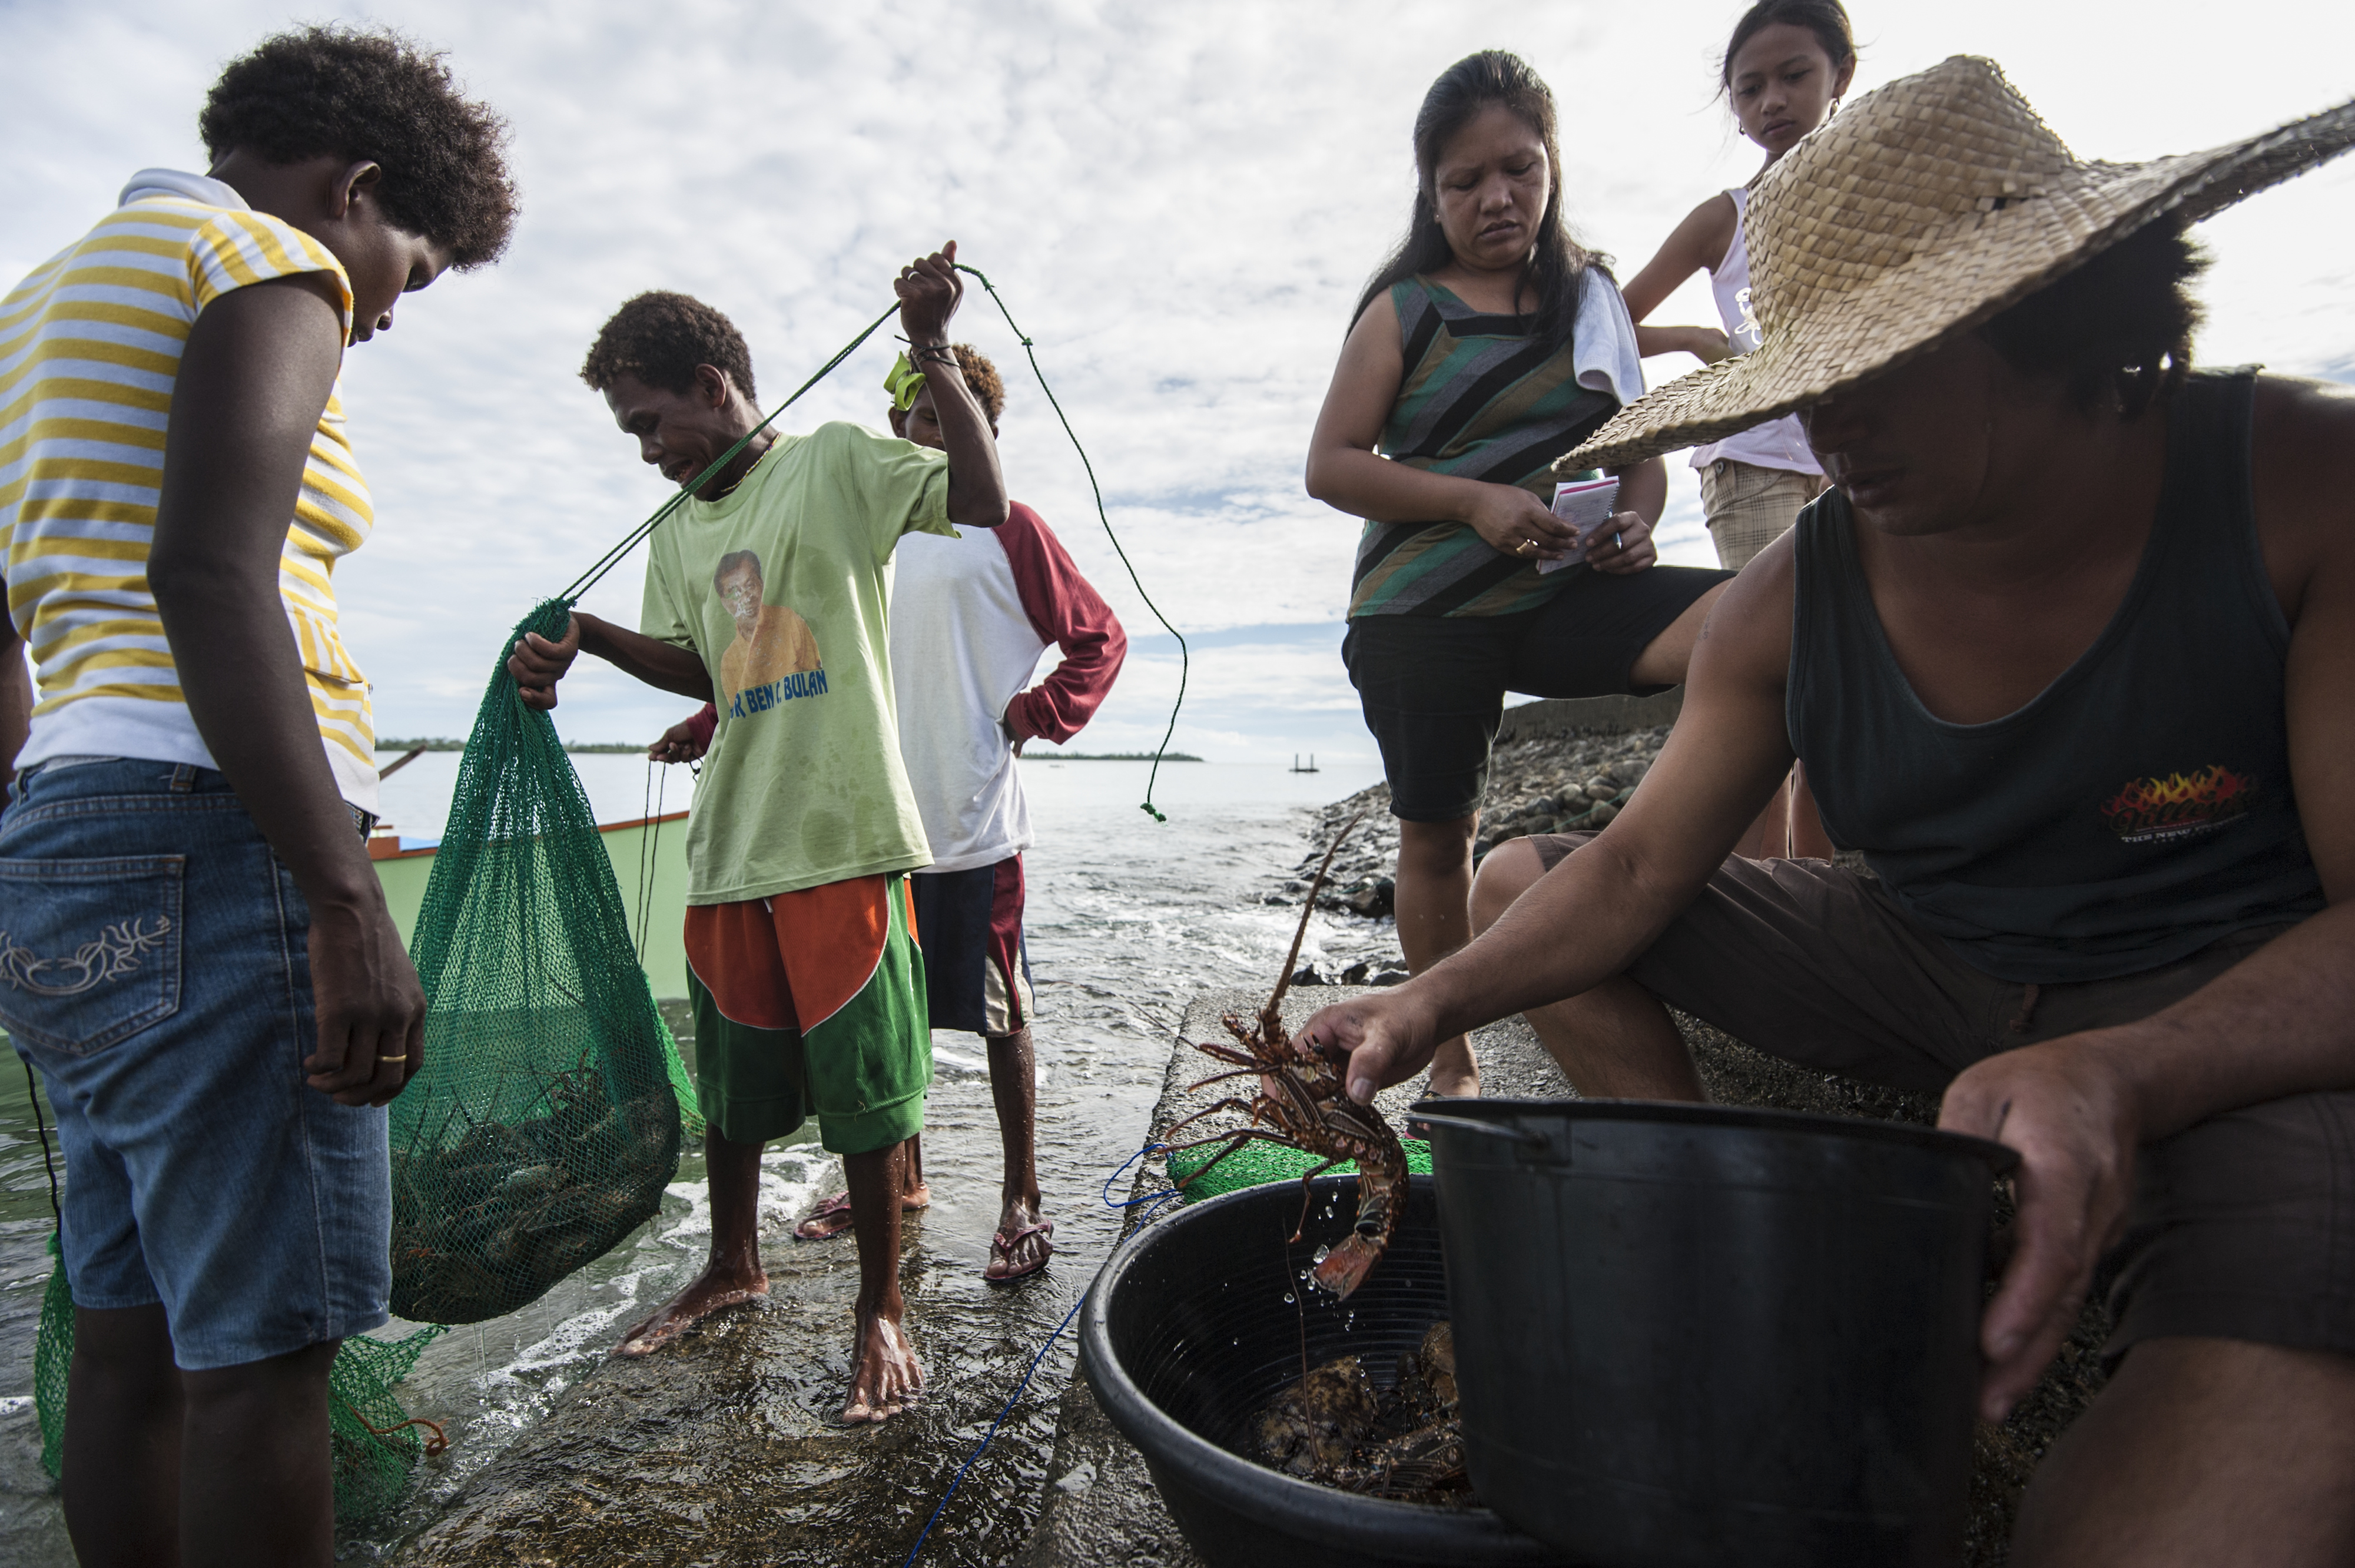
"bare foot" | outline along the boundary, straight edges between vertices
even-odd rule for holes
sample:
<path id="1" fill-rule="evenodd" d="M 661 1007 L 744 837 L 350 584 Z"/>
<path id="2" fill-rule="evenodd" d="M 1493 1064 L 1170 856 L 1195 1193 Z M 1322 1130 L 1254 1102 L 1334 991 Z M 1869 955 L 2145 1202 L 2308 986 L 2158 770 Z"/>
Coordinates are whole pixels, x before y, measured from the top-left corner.
<path id="1" fill-rule="evenodd" d="M 862 1314 L 858 1317 L 849 1392 L 840 1418 L 847 1424 L 879 1423 L 895 1414 L 920 1394 L 922 1385 L 922 1371 L 911 1342 L 896 1317 Z"/>
<path id="2" fill-rule="evenodd" d="M 1477 1097 L 1480 1093 L 1480 1078 L 1477 1065 L 1465 1037 L 1458 1036 L 1443 1043 L 1433 1055 L 1430 1068 L 1429 1093 L 1435 1097 Z"/>
<path id="3" fill-rule="evenodd" d="M 676 1338 L 692 1324 L 719 1310 L 765 1296 L 769 1290 L 765 1273 L 754 1263 L 747 1273 L 742 1267 L 713 1261 L 691 1282 L 650 1316 L 629 1329 L 613 1352 L 616 1357 L 644 1357 Z"/>
<path id="4" fill-rule="evenodd" d="M 1039 1272 L 1052 1254 L 1052 1222 L 1040 1220 L 1040 1204 L 1029 1198 L 1018 1196 L 1006 1202 L 998 1228 L 991 1242 L 991 1257 L 985 1270 L 985 1278 L 995 1283 L 1009 1282 Z"/>

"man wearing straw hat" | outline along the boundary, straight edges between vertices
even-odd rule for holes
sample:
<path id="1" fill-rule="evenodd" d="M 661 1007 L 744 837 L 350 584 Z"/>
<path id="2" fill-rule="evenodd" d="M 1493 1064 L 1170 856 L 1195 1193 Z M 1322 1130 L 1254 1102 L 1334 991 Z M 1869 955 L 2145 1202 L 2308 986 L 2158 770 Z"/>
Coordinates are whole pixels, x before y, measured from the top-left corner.
<path id="1" fill-rule="evenodd" d="M 1806 1065 L 1945 1094 L 1941 1125 L 2019 1151 L 2018 1243 L 1983 1320 L 1982 1415 L 1998 1420 L 2036 1382 L 2102 1265 L 2115 1322 L 2107 1388 L 2042 1466 L 2021 1508 L 2014 1563 L 2322 1563 L 2355 1562 L 2355 397 L 2248 371 L 2189 375 L 2192 223 L 2355 144 L 2355 102 L 2229 147 L 2131 166 L 2076 161 L 1988 62 L 1961 57 L 1862 99 L 1766 172 L 1750 207 L 1759 350 L 1689 376 L 1630 406 L 1564 464 L 1627 464 L 1795 411 L 1834 486 L 1728 588 L 1696 650 L 1682 720 L 1640 792 L 1604 833 L 1518 841 L 1491 854 L 1474 894 L 1477 941 L 1408 986 L 1320 1012 L 1303 1041 L 1348 1057 L 1355 1098 L 1418 1072 L 1437 1040 L 1523 1008 L 1582 1094 L 1692 1100 L 1705 1093 L 1668 1006 Z M 1798 755 L 1836 839 L 1863 851 L 1874 875 L 1815 861 L 1722 859 Z"/>

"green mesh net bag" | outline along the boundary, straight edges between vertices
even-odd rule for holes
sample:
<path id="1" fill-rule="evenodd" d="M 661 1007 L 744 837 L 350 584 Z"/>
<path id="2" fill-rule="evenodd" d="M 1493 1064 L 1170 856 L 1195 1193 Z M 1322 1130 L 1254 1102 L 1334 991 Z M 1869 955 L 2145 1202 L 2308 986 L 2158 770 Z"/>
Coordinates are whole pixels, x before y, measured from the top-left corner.
<path id="1" fill-rule="evenodd" d="M 705 1130 L 705 1119 L 699 1110 L 699 1097 L 678 1045 L 667 1024 L 657 1014 L 657 1024 L 660 1028 L 669 1081 L 679 1109 L 683 1140 L 689 1143 L 701 1138 Z"/>
<path id="2" fill-rule="evenodd" d="M 453 1325 L 485 1320 L 527 1305 L 653 1217 L 676 1170 L 682 1134 L 676 1055 L 632 942 L 621 894 L 581 786 L 547 713 L 525 707 L 506 667 L 508 648 L 527 631 L 559 638 L 570 607 L 561 598 L 539 604 L 505 641 L 459 768 L 451 812 L 424 895 L 411 951 L 428 1001 L 423 1069 L 391 1106 L 393 1311 L 413 1321 Z"/>
<path id="3" fill-rule="evenodd" d="M 1241 1147 L 1199 1178 L 1178 1189 L 1187 1202 L 1252 1186 L 1296 1179 L 1323 1162 L 1322 1156 L 1256 1140 Z M 1167 1157 L 1167 1169 L 1173 1183 L 1185 1182 L 1228 1147 L 1221 1143 L 1170 1153 Z M 1428 1141 L 1404 1138 L 1401 1142 L 1411 1173 L 1430 1174 L 1432 1163 Z M 1353 1160 L 1334 1167 L 1327 1175 L 1355 1175 L 1359 1169 Z"/>
<path id="4" fill-rule="evenodd" d="M 54 1231 L 48 1243 L 53 1264 L 45 1291 L 37 1333 L 35 1357 L 36 1405 L 42 1439 L 41 1462 L 53 1479 L 61 1474 L 68 1381 L 74 1339 L 73 1304 L 68 1277 L 61 1262 L 59 1234 Z"/>
<path id="5" fill-rule="evenodd" d="M 408 1376 L 427 1346 L 446 1329 L 429 1325 L 394 1341 L 358 1336 L 344 1340 L 330 1371 L 331 1465 L 337 1518 L 347 1520 L 370 1518 L 389 1510 L 398 1500 L 418 1458 L 441 1455 L 447 1444 L 441 1428 L 428 1420 L 410 1418 L 393 1392 L 396 1385 Z"/>
<path id="6" fill-rule="evenodd" d="M 387 1511 L 398 1499 L 418 1458 L 441 1454 L 446 1445 L 440 1428 L 432 1422 L 410 1417 L 395 1395 L 395 1386 L 408 1375 L 427 1345 L 446 1330 L 430 1325 L 395 1341 L 357 1337 L 344 1340 L 330 1372 L 331 1470 L 338 1520 L 361 1520 Z M 37 1413 L 42 1438 L 41 1463 L 52 1479 L 61 1476 L 69 1376 L 74 1344 L 73 1300 L 65 1269 L 54 1263 L 45 1293 L 36 1341 L 35 1375 Z M 53 1259 L 59 1257 L 59 1237 L 54 1232 L 48 1246 Z"/>

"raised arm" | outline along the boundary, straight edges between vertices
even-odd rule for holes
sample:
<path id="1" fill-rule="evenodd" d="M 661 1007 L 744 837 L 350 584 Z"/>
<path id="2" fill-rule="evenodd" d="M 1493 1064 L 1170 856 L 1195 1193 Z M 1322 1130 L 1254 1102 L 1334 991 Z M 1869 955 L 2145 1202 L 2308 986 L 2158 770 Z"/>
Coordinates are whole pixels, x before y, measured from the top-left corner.
<path id="1" fill-rule="evenodd" d="M 946 326 L 962 296 L 962 282 L 954 269 L 956 244 L 952 240 L 940 251 L 909 264 L 895 282 L 911 359 L 923 374 L 933 399 L 948 463 L 949 483 L 947 507 L 950 521 L 959 527 L 997 528 L 1007 520 L 1009 504 L 995 440 L 984 410 L 964 382 L 960 363 L 947 340 Z"/>
<path id="2" fill-rule="evenodd" d="M 240 287 L 206 305 L 188 334 L 171 401 L 148 579 L 186 704 L 208 749 L 307 902 L 318 1049 L 305 1062 L 312 1085 L 346 1104 L 387 1104 L 421 1063 L 424 998 L 378 882 L 330 769 L 279 583 L 282 551 L 295 508 L 313 436 L 336 377 L 344 345 L 338 295 L 323 274 L 304 274 Z"/>
<path id="3" fill-rule="evenodd" d="M 2096 1262 L 2121 1228 L 2132 1191 L 2136 1148 L 2224 1111 L 2297 1093 L 2355 1088 L 2355 709 L 2345 694 L 2355 686 L 2355 396 L 2261 381 L 2256 422 L 2255 489 L 2260 535 L 2275 592 L 2292 626 L 2284 693 L 2293 791 L 2328 905 L 2178 1004 L 2134 1024 L 2072 1035 L 1996 1055 L 1959 1075 L 1945 1095 L 1941 1125 L 2000 1140 L 2019 1151 L 2018 1246 L 1983 1325 L 1982 1413 L 1995 1419 L 2030 1389 L 2076 1320 Z"/>
<path id="4" fill-rule="evenodd" d="M 1399 319 L 1387 293 L 1377 296 L 1349 332 L 1313 434 L 1305 476 L 1307 494 L 1348 515 L 1380 522 L 1463 522 L 1492 548 L 1508 554 L 1526 553 L 1533 560 L 1556 558 L 1575 543 L 1576 534 L 1531 493 L 1521 488 L 1432 473 L 1389 460 L 1377 452 L 1382 430 L 1399 396 L 1405 372 Z M 1533 551 L 1520 549 L 1524 540 L 1536 541 Z"/>
<path id="5" fill-rule="evenodd" d="M 1714 269 L 1723 258 L 1732 240 L 1736 215 L 1732 198 L 1721 191 L 1700 205 L 1672 232 L 1656 255 L 1621 290 L 1631 315 L 1637 324 L 1637 352 L 1645 357 L 1677 351 L 1691 352 L 1706 363 L 1725 357 L 1729 347 L 1724 332 L 1710 326 L 1645 327 L 1641 324 L 1674 291 L 1697 272 Z"/>
<path id="6" fill-rule="evenodd" d="M 1777 541 L 1753 570 L 1729 585 L 1710 615 L 1693 656 L 1683 711 L 1658 760 L 1621 814 L 1592 843 L 1536 882 L 1494 926 L 1469 945 L 1404 986 L 1319 1011 L 1299 1036 L 1304 1049 L 1348 1053 L 1348 1092 L 1359 1101 L 1423 1070 L 1438 1041 L 1530 1008 L 1579 994 L 1627 967 L 1696 896 L 1769 798 L 1793 762 L 1783 710 L 1794 576 L 1787 539 Z"/>

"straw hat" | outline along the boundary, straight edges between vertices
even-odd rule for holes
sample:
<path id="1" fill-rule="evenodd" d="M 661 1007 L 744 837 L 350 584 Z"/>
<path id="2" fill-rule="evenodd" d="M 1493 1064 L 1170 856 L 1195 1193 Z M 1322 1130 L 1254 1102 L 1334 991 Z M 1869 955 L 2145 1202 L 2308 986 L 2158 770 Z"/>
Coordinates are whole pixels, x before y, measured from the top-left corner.
<path id="1" fill-rule="evenodd" d="M 1717 439 L 1799 409 L 1911 358 L 1988 319 L 2149 222 L 2172 212 L 2196 221 L 2355 145 L 2355 101 L 2227 147 L 2131 165 L 2077 161 L 1989 59 L 1960 56 L 1867 94 L 1805 139 L 1759 176 L 1744 223 L 1761 347 L 1673 381 L 1625 409 L 1555 467 L 1558 473 L 1626 464 Z"/>

